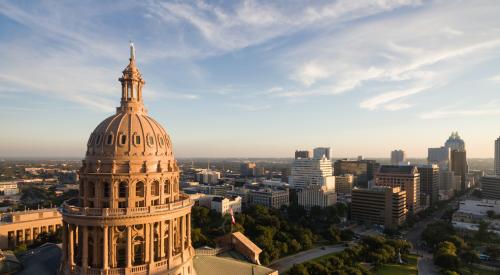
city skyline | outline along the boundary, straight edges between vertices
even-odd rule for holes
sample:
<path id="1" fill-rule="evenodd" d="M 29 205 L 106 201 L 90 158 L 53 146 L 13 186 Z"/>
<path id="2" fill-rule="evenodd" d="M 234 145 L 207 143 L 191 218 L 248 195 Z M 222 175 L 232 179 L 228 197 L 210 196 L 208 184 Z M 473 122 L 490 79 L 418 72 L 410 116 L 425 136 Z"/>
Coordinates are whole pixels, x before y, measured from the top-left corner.
<path id="1" fill-rule="evenodd" d="M 137 48 L 137 61 L 148 82 L 144 91 L 149 112 L 172 134 L 176 157 L 293 157 L 294 150 L 319 146 L 332 147 L 332 158 L 363 156 L 388 158 L 393 149 L 402 148 L 410 158 L 425 158 L 429 147 L 441 147 L 454 130 L 465 140 L 468 158 L 483 157 L 493 158 L 495 140 L 500 134 L 494 126 L 500 119 L 500 68 L 498 3 L 482 1 L 456 3 L 452 1 L 407 1 L 380 3 L 339 1 L 330 5 L 313 3 L 306 7 L 299 4 L 244 2 L 221 6 L 200 2 L 194 4 L 153 1 L 64 5 L 52 2 L 32 4 L 10 1 L 0 3 L 0 56 L 7 65 L 0 68 L 0 121 L 4 131 L 0 141 L 0 157 L 82 157 L 88 134 L 104 115 L 112 115 L 120 94 L 119 73 L 128 54 L 128 40 L 133 40 Z M 63 128 L 68 132 L 56 135 L 54 130 Z"/>

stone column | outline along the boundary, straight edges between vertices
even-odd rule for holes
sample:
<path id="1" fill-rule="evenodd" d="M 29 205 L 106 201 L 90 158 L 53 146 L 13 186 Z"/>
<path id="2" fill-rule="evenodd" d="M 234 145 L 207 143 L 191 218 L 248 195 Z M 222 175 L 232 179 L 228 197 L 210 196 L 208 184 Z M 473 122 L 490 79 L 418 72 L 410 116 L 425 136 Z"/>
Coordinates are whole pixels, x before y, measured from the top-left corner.
<path id="1" fill-rule="evenodd" d="M 183 254 L 185 249 L 186 233 L 187 235 L 186 226 L 186 215 L 185 215 L 181 217 L 181 250 Z"/>
<path id="2" fill-rule="evenodd" d="M 150 263 L 150 247 L 151 229 L 151 224 L 149 223 L 147 224 L 145 224 L 145 238 L 144 236 L 145 257 L 144 262 L 148 263 L 149 261 Z"/>
<path id="3" fill-rule="evenodd" d="M 188 241 L 187 240 L 188 246 L 188 248 L 191 247 L 191 213 L 190 213 L 186 215 L 186 219 L 187 225 L 186 227 L 188 231 L 187 235 Z"/>
<path id="4" fill-rule="evenodd" d="M 127 241 L 126 258 L 127 256 L 126 263 L 126 267 L 128 268 L 132 267 L 132 253 L 131 230 L 131 226 L 127 226 Z"/>
<path id="5" fill-rule="evenodd" d="M 159 257 L 162 259 L 164 259 L 165 255 L 164 246 L 164 222 L 162 221 L 159 222 L 159 228 L 158 226 L 159 232 L 158 249 L 159 253 Z"/>
<path id="6" fill-rule="evenodd" d="M 93 260 L 92 265 L 95 267 L 97 267 L 99 262 L 99 244 L 97 228 L 96 227 L 92 227 L 93 248 L 92 254 L 93 252 Z"/>
<path id="7" fill-rule="evenodd" d="M 106 270 L 108 269 L 109 265 L 109 256 L 108 247 L 109 243 L 108 234 L 108 226 L 106 225 L 104 225 L 103 230 L 103 269 Z"/>
<path id="8" fill-rule="evenodd" d="M 149 239 L 149 249 L 150 247 L 149 254 L 149 258 L 150 256 L 149 262 L 150 264 L 154 263 L 155 259 L 154 250 L 154 238 L 155 234 L 154 229 L 154 223 L 150 223 L 149 226 L 150 230 Z"/>
<path id="9" fill-rule="evenodd" d="M 74 264 L 74 229 L 72 224 L 69 224 L 69 243 L 68 250 L 69 248 L 68 259 L 69 260 L 68 263 L 71 268 Z"/>
<path id="10" fill-rule="evenodd" d="M 87 226 L 83 226 L 82 239 L 83 249 L 82 256 L 82 267 L 84 271 L 84 274 L 87 270 L 88 266 L 88 228 Z"/>
<path id="11" fill-rule="evenodd" d="M 109 228 L 109 240 L 110 240 L 109 244 L 109 248 L 110 252 L 109 251 L 110 259 L 110 267 L 116 267 L 116 249 L 117 245 L 114 240 L 114 227 L 112 226 L 110 227 Z"/>
<path id="12" fill-rule="evenodd" d="M 173 256 L 173 236 L 174 238 L 173 229 L 173 221 L 175 220 L 169 220 L 168 242 L 169 244 L 168 250 L 169 264 L 172 260 Z"/>

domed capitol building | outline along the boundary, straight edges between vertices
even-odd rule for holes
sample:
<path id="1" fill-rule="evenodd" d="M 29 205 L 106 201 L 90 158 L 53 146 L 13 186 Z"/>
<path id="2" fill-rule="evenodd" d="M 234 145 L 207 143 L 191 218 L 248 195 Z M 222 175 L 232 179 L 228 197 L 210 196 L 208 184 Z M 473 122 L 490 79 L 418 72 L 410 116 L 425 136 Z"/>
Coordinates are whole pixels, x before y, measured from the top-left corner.
<path id="1" fill-rule="evenodd" d="M 238 274 L 277 274 L 273 270 L 253 264 L 249 272 L 243 272 L 247 266 L 241 266 L 233 260 L 212 259 L 208 257 L 199 257 L 197 271 L 193 263 L 195 252 L 191 244 L 191 209 L 193 202 L 179 190 L 179 168 L 172 152 L 172 143 L 168 134 L 160 124 L 148 115 L 144 105 L 142 89 L 145 83 L 136 65 L 134 48 L 131 43 L 130 52 L 130 61 L 119 80 L 121 84 L 121 103 L 115 114 L 107 118 L 97 126 L 88 139 L 86 155 L 79 173 L 80 178 L 78 199 L 65 202 L 62 207 L 63 229 L 62 257 L 60 270 L 61 274 L 165 274 L 178 275 L 201 274 L 230 274 L 223 269 L 230 268 L 238 270 Z"/>

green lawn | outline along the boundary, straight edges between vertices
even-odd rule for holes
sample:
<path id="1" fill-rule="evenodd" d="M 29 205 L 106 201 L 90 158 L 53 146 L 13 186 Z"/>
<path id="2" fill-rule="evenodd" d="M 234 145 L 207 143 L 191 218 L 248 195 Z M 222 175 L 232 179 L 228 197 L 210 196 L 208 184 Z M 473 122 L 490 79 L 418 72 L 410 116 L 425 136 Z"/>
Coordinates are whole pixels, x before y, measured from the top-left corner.
<path id="1" fill-rule="evenodd" d="M 380 275 L 416 275 L 418 274 L 417 265 L 417 260 L 418 256 L 416 255 L 409 255 L 405 257 L 405 259 L 408 263 L 403 265 L 395 264 L 387 264 L 385 265 L 381 268 L 377 270 L 375 274 Z"/>
<path id="2" fill-rule="evenodd" d="M 465 267 L 460 270 L 462 275 L 495 275 L 499 273 L 492 271 L 480 269 L 470 266 L 469 267 Z"/>

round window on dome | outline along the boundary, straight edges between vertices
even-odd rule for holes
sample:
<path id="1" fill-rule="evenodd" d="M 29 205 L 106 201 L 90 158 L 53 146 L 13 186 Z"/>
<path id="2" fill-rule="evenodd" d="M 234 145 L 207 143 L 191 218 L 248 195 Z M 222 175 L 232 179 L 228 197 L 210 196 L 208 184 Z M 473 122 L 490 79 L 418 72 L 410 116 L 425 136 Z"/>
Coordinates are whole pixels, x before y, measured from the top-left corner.
<path id="1" fill-rule="evenodd" d="M 102 137 L 102 136 L 100 133 L 97 137 L 95 144 L 98 145 L 100 145 Z"/>
<path id="2" fill-rule="evenodd" d="M 153 146 L 154 144 L 154 137 L 150 135 L 148 135 L 148 144 L 149 146 Z"/>
<path id="3" fill-rule="evenodd" d="M 113 143 L 113 133 L 109 133 L 106 140 L 106 144 L 108 145 L 112 145 Z"/>
<path id="4" fill-rule="evenodd" d="M 119 143 L 121 146 L 125 145 L 127 141 L 127 137 L 126 135 L 122 133 L 119 138 Z"/>

